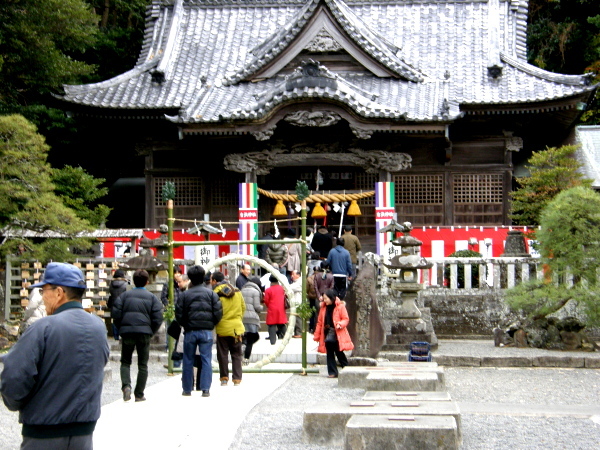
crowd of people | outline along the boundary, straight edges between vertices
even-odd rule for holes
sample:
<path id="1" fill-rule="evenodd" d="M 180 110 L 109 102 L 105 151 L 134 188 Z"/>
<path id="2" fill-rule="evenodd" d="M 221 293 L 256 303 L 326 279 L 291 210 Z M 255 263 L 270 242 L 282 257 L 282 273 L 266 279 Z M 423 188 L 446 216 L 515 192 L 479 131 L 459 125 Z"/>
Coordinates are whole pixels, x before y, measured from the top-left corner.
<path id="1" fill-rule="evenodd" d="M 64 263 L 49 263 L 41 282 L 32 285 L 32 306 L 22 336 L 5 358 L 0 383 L 0 393 L 9 410 L 19 411 L 23 429 L 22 449 L 68 448 L 91 449 L 93 432 L 100 413 L 100 400 L 104 370 L 109 354 L 106 328 L 103 322 L 83 309 L 82 301 L 87 284 L 79 267 Z M 178 266 L 174 269 L 173 290 L 176 329 L 169 325 L 169 334 L 177 340 L 172 356 L 175 365 L 182 363 L 182 396 L 191 396 L 193 387 L 208 398 L 212 382 L 212 347 L 216 343 L 220 385 L 226 387 L 230 380 L 229 362 L 231 358 L 231 381 L 234 387 L 242 383 L 242 366 L 249 364 L 253 346 L 259 340 L 260 314 L 265 306 L 269 342 L 274 344 L 285 335 L 288 323 L 286 294 L 277 277 L 267 272 L 260 278 L 258 269 L 254 275 L 252 267 L 245 263 L 233 285 L 222 272 L 205 273 L 204 267 L 194 265 L 184 275 Z M 287 277 L 295 296 L 302 297 L 302 276 L 306 276 L 306 295 L 315 312 L 308 322 L 308 330 L 319 344 L 318 351 L 327 354 L 328 375 L 333 378 L 338 376 L 336 358 L 342 367 L 348 364 L 344 351 L 354 348 L 347 330 L 349 320 L 343 299 L 348 285 L 356 274 L 356 255 L 361 245 L 348 226 L 343 237 L 335 237 L 324 227 L 319 227 L 309 243 L 309 270 L 303 274 L 301 266 L 302 248 L 298 243 L 285 241 L 295 239 L 296 232 L 289 229 L 284 240 L 276 239 L 271 231 L 262 239 L 274 241 L 259 248 L 259 255 L 276 270 Z M 162 326 L 164 310 L 168 305 L 168 284 L 164 285 L 160 299 L 147 289 L 150 277 L 147 271 L 139 269 L 132 274 L 132 289 L 124 271 L 119 269 L 114 272 L 109 288 L 108 306 L 111 311 L 113 338 L 121 341 L 120 376 L 124 401 L 144 402 L 151 340 Z M 137 378 L 134 386 L 130 374 L 134 350 L 137 354 Z M 293 337 L 301 337 L 303 323 L 298 319 Z"/>

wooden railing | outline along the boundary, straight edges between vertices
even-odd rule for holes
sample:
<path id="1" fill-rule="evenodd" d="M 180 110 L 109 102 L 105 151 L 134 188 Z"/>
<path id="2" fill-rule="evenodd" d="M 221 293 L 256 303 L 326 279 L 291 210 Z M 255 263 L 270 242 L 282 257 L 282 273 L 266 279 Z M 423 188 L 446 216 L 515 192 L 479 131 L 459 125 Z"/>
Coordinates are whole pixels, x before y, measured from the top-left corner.
<path id="1" fill-rule="evenodd" d="M 506 289 L 531 279 L 541 279 L 544 275 L 542 264 L 538 258 L 513 258 L 509 257 L 487 258 L 449 258 L 437 259 L 427 258 L 428 262 L 433 263 L 433 268 L 420 270 L 420 279 L 425 288 L 442 287 L 453 289 Z M 380 266 L 380 277 L 393 277 L 397 275 Z"/>

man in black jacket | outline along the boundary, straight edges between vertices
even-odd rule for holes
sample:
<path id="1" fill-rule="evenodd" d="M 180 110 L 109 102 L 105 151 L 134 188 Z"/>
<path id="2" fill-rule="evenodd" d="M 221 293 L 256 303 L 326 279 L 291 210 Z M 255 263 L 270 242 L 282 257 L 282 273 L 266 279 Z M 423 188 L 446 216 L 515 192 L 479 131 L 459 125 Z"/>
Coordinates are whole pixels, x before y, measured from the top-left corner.
<path id="1" fill-rule="evenodd" d="M 120 295 L 115 302 L 112 312 L 112 317 L 119 329 L 122 341 L 122 345 L 120 374 L 122 383 L 123 399 L 128 402 L 131 398 L 131 384 L 130 369 L 134 348 L 137 352 L 138 358 L 138 374 L 134 394 L 136 402 L 145 401 L 144 392 L 148 376 L 148 363 L 151 337 L 156 333 L 163 321 L 163 309 L 160 300 L 145 288 L 149 278 L 148 272 L 144 270 L 137 270 L 133 276 L 135 288 Z"/>
<path id="2" fill-rule="evenodd" d="M 222 305 L 217 294 L 204 285 L 205 270 L 200 266 L 191 266 L 187 273 L 190 281 L 190 287 L 185 291 L 181 293 L 175 307 L 176 319 L 185 331 L 184 335 L 182 380 L 183 396 L 190 396 L 193 385 L 193 365 L 196 348 L 199 348 L 201 362 L 200 375 L 200 386 L 203 398 L 210 396 L 210 390 L 212 379 L 212 368 L 211 364 L 213 339 L 213 330 L 215 326 L 221 319 L 223 314 Z"/>

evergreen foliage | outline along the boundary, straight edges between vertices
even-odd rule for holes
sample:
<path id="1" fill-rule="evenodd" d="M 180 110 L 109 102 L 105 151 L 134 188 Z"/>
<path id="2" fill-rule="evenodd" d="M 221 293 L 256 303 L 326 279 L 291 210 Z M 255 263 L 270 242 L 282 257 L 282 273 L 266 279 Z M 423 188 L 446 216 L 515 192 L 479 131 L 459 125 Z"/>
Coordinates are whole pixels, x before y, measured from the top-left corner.
<path id="1" fill-rule="evenodd" d="M 10 105 L 19 104 L 30 104 L 40 99 L 42 95 L 55 91 L 63 84 L 78 81 L 79 77 L 90 74 L 94 70 L 93 66 L 73 57 L 78 53 L 83 53 L 94 44 L 98 30 L 96 16 L 88 4 L 80 0 L 5 0 L 0 9 L 0 102 Z"/>
<path id="2" fill-rule="evenodd" d="M 597 270 L 600 259 L 600 195 L 590 188 L 579 186 L 561 192 L 542 211 L 540 220 L 541 228 L 536 235 L 546 271 L 544 280 L 525 283 L 506 291 L 505 298 L 507 304 L 512 310 L 523 313 L 532 320 L 538 319 L 559 309 L 570 299 L 576 300 L 587 317 L 586 326 L 600 326 L 600 287 Z M 572 288 L 565 283 L 570 276 L 573 281 Z"/>
<path id="3" fill-rule="evenodd" d="M 541 212 L 555 196 L 564 190 L 576 186 L 591 186 L 591 180 L 585 179 L 578 169 L 583 165 L 575 159 L 576 146 L 568 145 L 557 148 L 549 147 L 545 150 L 533 153 L 526 166 L 530 172 L 530 176 L 517 178 L 518 188 L 510 193 L 511 201 L 511 217 L 515 224 L 529 226 L 539 225 Z"/>
<path id="4" fill-rule="evenodd" d="M 90 244 L 88 239 L 77 239 L 77 234 L 83 231 L 91 231 L 90 223 L 81 218 L 56 195 L 52 178 L 53 172 L 46 160 L 49 148 L 45 142 L 45 138 L 37 133 L 35 126 L 19 115 L 0 116 L 0 227 L 9 227 L 11 232 L 5 234 L 5 238 L 0 244 L 0 253 L 20 254 L 26 251 L 29 258 L 44 260 L 53 259 L 67 259 L 70 247 L 87 248 Z M 49 231 L 63 234 L 65 239 L 49 239 L 42 243 L 36 243 L 22 234 L 28 230 L 41 233 Z"/>
<path id="5" fill-rule="evenodd" d="M 52 174 L 52 181 L 55 186 L 55 192 L 63 202 L 67 206 L 74 210 L 78 217 L 87 221 L 91 225 L 97 228 L 103 227 L 111 210 L 111 208 L 101 204 L 97 204 L 97 200 L 108 194 L 108 188 L 100 186 L 107 180 L 100 178 L 96 178 L 86 172 L 83 168 L 66 165 L 61 169 L 53 169 Z"/>

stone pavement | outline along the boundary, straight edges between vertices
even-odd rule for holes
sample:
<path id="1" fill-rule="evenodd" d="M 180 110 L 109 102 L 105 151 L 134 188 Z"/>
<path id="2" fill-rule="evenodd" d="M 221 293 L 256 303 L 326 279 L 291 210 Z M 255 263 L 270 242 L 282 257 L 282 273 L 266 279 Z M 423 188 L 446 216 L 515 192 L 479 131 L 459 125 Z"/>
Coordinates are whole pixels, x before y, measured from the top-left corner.
<path id="1" fill-rule="evenodd" d="M 148 388 L 146 393 L 147 401 L 140 403 L 117 401 L 102 408 L 102 415 L 94 435 L 95 450 L 112 449 L 118 440 L 120 448 L 171 448 L 189 449 L 197 448 L 200 442 L 203 448 L 228 449 L 234 436 L 231 430 L 236 430 L 250 411 L 280 387 L 292 376 L 291 372 L 301 370 L 301 339 L 291 339 L 279 360 L 264 367 L 265 373 L 245 373 L 240 387 L 234 387 L 231 383 L 225 387 L 219 386 L 218 373 L 214 373 L 210 398 L 202 398 L 200 392 L 193 392 L 191 397 L 181 397 L 181 377 L 178 373 Z M 441 365 L 493 366 L 504 367 L 577 367 L 600 368 L 600 353 L 568 352 L 553 352 L 535 349 L 495 348 L 492 341 L 452 340 L 441 340 L 438 349 L 433 352 L 433 359 Z M 584 411 L 580 409 L 571 411 L 563 406 L 554 411 L 549 410 L 537 411 L 535 406 L 519 405 L 485 405 L 461 403 L 460 408 L 463 413 L 501 414 L 506 411 L 534 414 L 540 413 L 590 416 L 600 414 L 600 408 L 593 406 Z M 261 339 L 255 344 L 254 359 L 261 359 L 268 356 L 277 348 L 264 339 L 265 333 L 261 333 Z M 309 363 L 317 362 L 316 344 L 310 335 L 307 346 Z M 397 355 L 398 360 L 405 360 L 403 355 Z M 205 430 L 223 430 L 210 433 Z M 125 428 L 130 431 L 119 432 Z"/>

